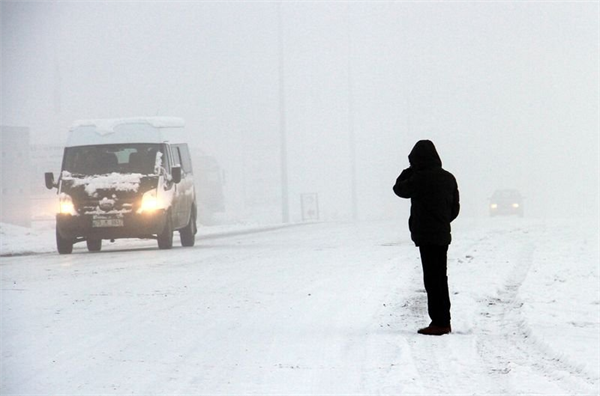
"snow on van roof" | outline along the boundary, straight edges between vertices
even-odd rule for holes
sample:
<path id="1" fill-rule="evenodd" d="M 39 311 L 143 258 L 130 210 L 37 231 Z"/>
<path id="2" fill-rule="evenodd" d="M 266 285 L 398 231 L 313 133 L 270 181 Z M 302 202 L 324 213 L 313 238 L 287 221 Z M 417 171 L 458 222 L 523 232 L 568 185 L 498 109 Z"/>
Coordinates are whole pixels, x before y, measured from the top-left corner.
<path id="1" fill-rule="evenodd" d="M 98 119 L 80 120 L 76 121 L 71 125 L 69 136 L 66 147 L 102 144 L 125 143 L 160 143 L 164 142 L 179 143 L 183 142 L 183 128 L 186 124 L 182 118 L 172 117 L 132 117 L 128 118 Z"/>
<path id="2" fill-rule="evenodd" d="M 163 128 L 172 127 L 170 128 L 184 127 L 185 123 L 182 118 L 172 117 L 130 117 L 128 118 L 100 119 L 77 120 L 72 124 L 71 130 L 84 126 L 91 126 L 96 127 L 97 131 L 112 133 L 115 127 L 124 124 L 148 124 L 156 128 Z"/>

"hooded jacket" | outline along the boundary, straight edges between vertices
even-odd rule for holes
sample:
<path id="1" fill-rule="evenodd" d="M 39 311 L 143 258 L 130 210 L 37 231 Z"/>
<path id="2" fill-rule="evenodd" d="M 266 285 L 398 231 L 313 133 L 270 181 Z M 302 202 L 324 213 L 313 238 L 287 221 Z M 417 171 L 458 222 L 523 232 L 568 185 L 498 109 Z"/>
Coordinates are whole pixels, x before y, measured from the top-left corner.
<path id="1" fill-rule="evenodd" d="M 409 156 L 410 167 L 406 169 L 399 175 L 393 188 L 394 193 L 402 198 L 411 198 L 411 212 L 409 220 L 409 226 L 412 240 L 417 246 L 428 245 L 448 245 L 451 241 L 451 228 L 450 224 L 458 215 L 460 207 L 457 183 L 453 175 L 442 168 L 442 162 L 433 143 L 428 140 L 422 140 L 416 143 Z"/>

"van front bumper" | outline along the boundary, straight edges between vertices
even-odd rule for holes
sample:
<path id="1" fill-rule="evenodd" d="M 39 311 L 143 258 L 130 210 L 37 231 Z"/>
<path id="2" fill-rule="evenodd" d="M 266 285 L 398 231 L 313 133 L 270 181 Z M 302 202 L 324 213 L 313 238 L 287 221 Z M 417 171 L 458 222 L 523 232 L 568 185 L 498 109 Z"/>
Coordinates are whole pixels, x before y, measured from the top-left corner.
<path id="1" fill-rule="evenodd" d="M 57 214 L 56 221 L 57 232 L 65 239 L 75 239 L 79 238 L 90 239 L 110 239 L 133 238 L 151 238 L 163 231 L 167 220 L 167 212 L 164 210 L 158 210 L 153 212 L 135 213 L 131 213 L 115 216 L 109 216 L 79 215 Z M 111 223 L 120 225 L 112 226 L 98 226 L 97 222 L 98 218 L 110 220 L 122 219 L 122 222 L 117 221 Z"/>

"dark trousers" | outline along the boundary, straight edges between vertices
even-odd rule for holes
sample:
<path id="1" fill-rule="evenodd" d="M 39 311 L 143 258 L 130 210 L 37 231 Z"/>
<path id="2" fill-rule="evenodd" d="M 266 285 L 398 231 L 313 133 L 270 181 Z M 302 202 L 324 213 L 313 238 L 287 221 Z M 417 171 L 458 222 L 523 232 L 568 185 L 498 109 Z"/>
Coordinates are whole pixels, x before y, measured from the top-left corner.
<path id="1" fill-rule="evenodd" d="M 450 304 L 447 273 L 447 257 L 448 245 L 426 245 L 424 246 L 419 246 L 424 276 L 424 285 L 427 293 L 428 311 L 432 325 L 441 326 L 450 326 Z"/>

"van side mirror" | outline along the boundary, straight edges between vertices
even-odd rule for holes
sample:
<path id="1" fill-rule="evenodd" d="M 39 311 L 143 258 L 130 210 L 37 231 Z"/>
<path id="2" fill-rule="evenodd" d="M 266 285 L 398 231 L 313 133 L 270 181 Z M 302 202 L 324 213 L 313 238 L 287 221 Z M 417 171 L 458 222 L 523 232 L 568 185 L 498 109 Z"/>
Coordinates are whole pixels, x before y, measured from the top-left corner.
<path id="1" fill-rule="evenodd" d="M 172 181 L 176 184 L 180 182 L 182 177 L 181 167 L 179 166 L 174 166 L 176 167 L 172 167 L 171 171 Z"/>
<path id="2" fill-rule="evenodd" d="M 47 189 L 51 189 L 56 187 L 56 185 L 54 181 L 54 176 L 52 172 L 46 172 L 45 175 L 45 185 Z"/>

